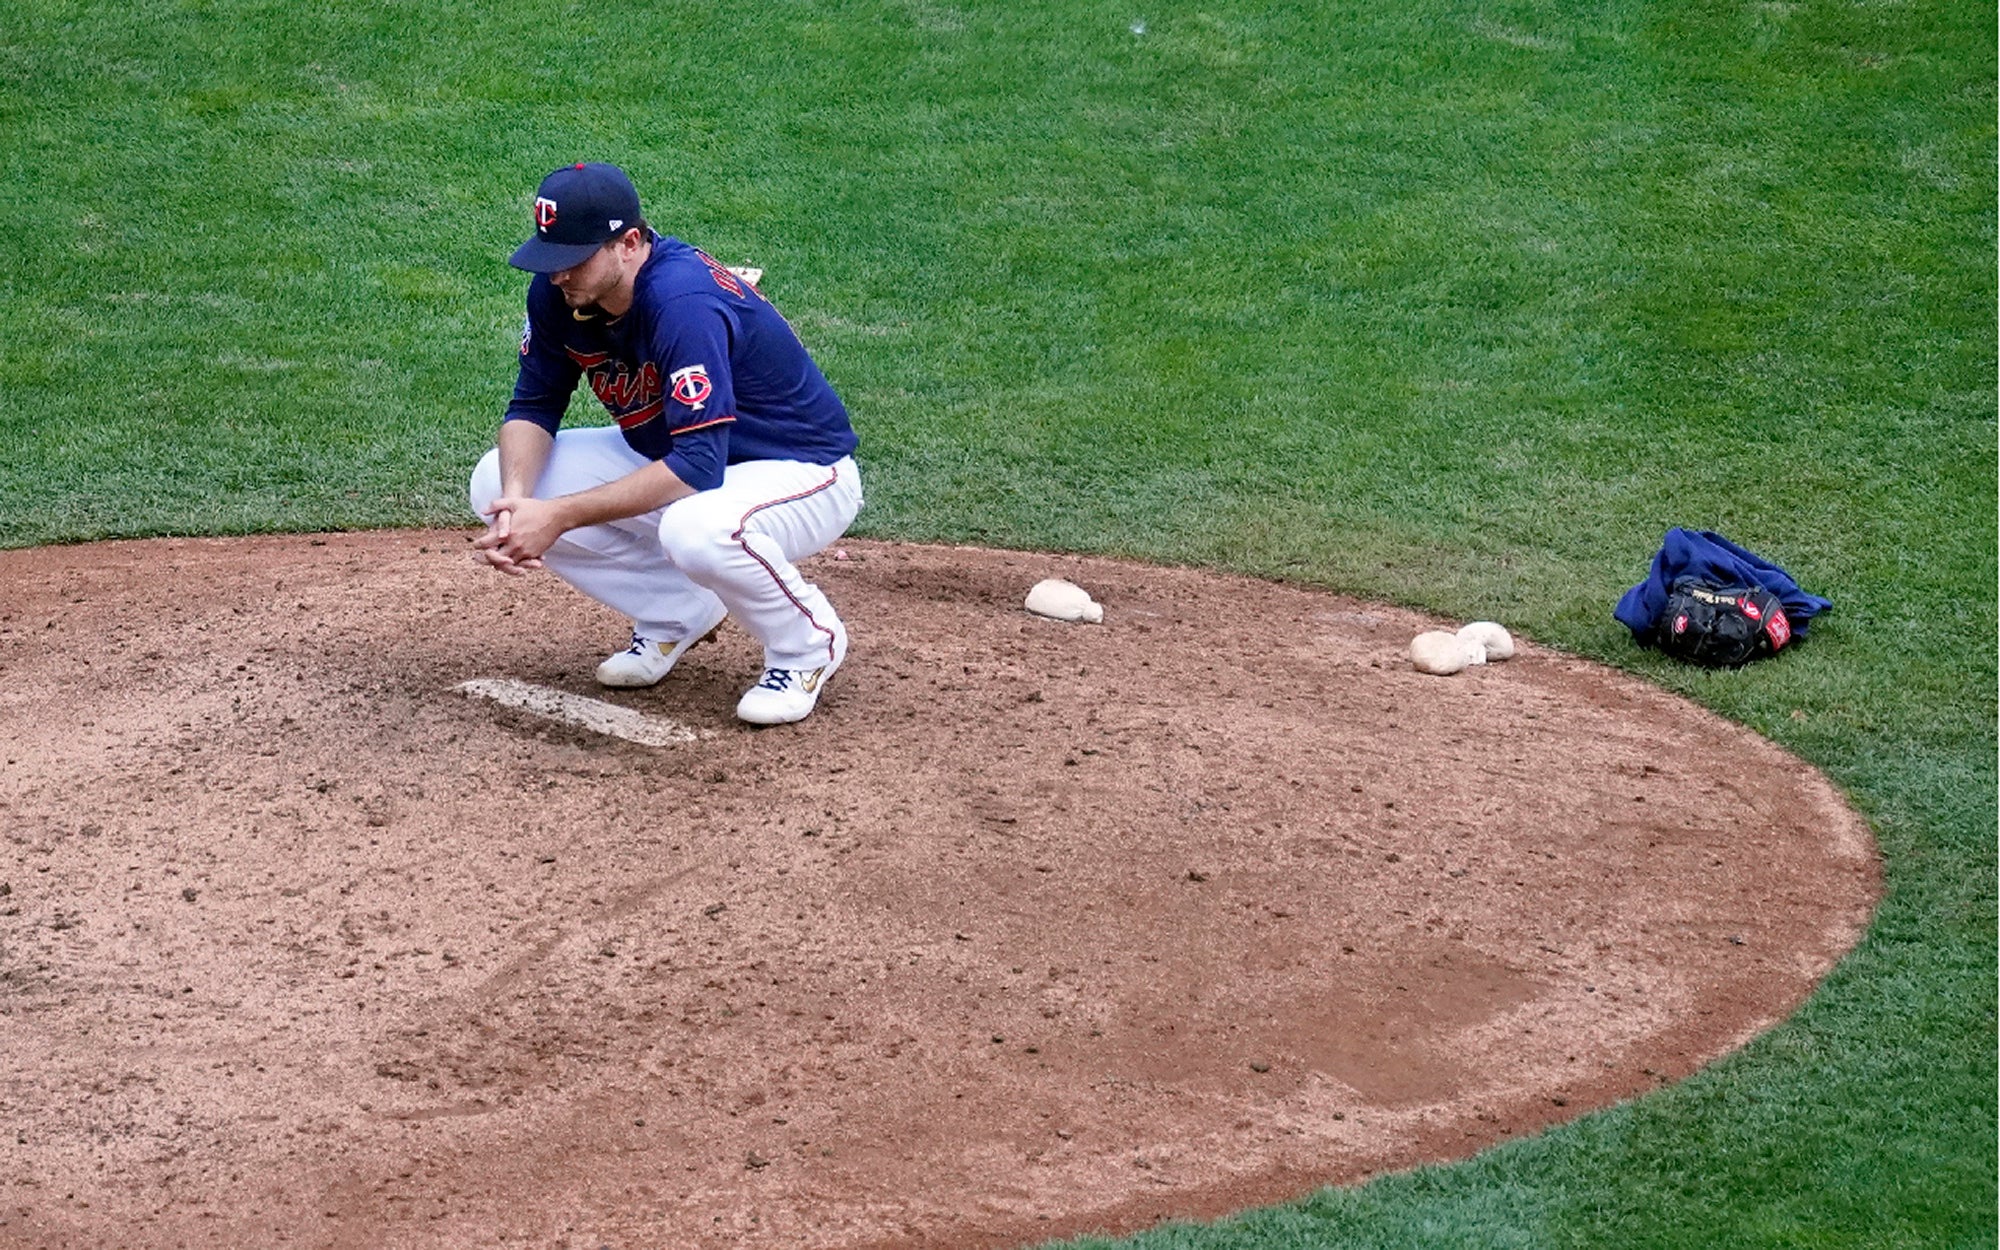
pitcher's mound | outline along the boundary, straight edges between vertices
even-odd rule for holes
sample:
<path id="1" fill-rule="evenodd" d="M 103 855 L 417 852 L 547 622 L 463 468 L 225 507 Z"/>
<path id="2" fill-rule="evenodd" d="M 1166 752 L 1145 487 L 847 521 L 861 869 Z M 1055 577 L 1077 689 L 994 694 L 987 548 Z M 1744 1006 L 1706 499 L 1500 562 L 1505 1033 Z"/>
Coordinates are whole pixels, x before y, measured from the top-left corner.
<path id="1" fill-rule="evenodd" d="M 1540 649 L 1447 679 L 1412 672 L 1404 648 L 1429 619 L 1281 584 L 1089 559 L 853 542 L 808 563 L 853 627 L 853 654 L 808 722 L 753 732 L 731 714 L 761 655 L 733 624 L 653 691 L 599 692 L 590 673 L 625 627 L 545 575 L 514 581 L 474 566 L 460 533 L 132 543 L 0 553 L 0 813 L 0 1011 L 8 1037 L 0 1243 L 39 1245 L 1001 1246 L 1221 1212 L 1480 1148 L 1679 1078 L 1783 1017 L 1859 935 L 1878 887 L 1868 832 L 1819 774 L 1752 734 L 1634 679 Z M 616 704 L 689 731 L 646 746 L 455 691 L 472 680 L 526 683 Z M 1048 575 L 1079 582 L 1105 605 L 1103 625 L 1062 625 L 1021 611 L 1026 589 Z"/>

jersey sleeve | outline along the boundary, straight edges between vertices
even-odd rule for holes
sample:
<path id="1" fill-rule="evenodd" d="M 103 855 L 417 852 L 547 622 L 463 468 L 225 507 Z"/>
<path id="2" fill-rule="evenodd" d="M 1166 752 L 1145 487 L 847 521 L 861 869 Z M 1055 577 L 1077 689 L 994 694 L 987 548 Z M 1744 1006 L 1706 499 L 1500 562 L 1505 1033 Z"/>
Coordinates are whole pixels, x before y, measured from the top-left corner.
<path id="1" fill-rule="evenodd" d="M 514 392 L 502 420 L 527 420 L 554 434 L 561 423 L 583 369 L 564 349 L 555 327 L 550 324 L 548 303 L 540 286 L 546 279 L 538 279 L 530 288 L 520 344 L 519 370 Z"/>
<path id="2" fill-rule="evenodd" d="M 677 477 L 698 491 L 720 486 L 727 461 L 729 425 L 736 420 L 736 400 L 730 363 L 732 344 L 738 330 L 733 312 L 718 301 L 699 296 L 684 296 L 671 302 L 653 327 L 650 355 L 663 371 L 665 392 L 661 419 L 672 444 L 664 460 Z"/>

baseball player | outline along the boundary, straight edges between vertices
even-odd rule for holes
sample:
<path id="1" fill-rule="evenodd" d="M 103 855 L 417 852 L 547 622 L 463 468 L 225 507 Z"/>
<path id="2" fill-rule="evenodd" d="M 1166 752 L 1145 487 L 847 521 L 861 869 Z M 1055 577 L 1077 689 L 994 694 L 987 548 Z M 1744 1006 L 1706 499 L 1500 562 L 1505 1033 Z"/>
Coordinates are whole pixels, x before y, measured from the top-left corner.
<path id="1" fill-rule="evenodd" d="M 848 652 L 848 631 L 828 600 L 794 565 L 842 535 L 864 502 L 853 453 L 858 442 L 842 404 L 789 325 L 757 289 L 692 245 L 656 233 L 645 221 L 634 185 L 617 166 L 592 163 L 559 168 L 540 183 L 534 206 L 535 233 L 513 253 L 510 264 L 531 273 L 517 381 L 496 441 L 471 478 L 471 504 L 488 528 L 473 544 L 491 566 L 510 575 L 542 567 L 633 621 L 630 645 L 598 665 L 597 681 L 613 687 L 649 686 L 664 678 L 687 649 L 732 616 L 764 646 L 764 672 L 737 703 L 739 718 L 763 726 L 806 718 Z M 616 425 L 560 429 L 578 381 L 586 381 Z"/>

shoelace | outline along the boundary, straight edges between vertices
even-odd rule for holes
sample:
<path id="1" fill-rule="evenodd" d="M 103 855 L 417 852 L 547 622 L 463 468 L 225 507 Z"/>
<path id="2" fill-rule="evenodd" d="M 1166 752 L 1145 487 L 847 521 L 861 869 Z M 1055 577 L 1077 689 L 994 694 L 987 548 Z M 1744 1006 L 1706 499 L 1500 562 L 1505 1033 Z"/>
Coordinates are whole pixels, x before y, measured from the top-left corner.
<path id="1" fill-rule="evenodd" d="M 643 655 L 645 646 L 649 640 L 634 633 L 627 654 Z"/>
<path id="2" fill-rule="evenodd" d="M 793 678 L 793 674 L 791 670 L 779 668 L 771 668 L 766 670 L 763 678 L 757 683 L 758 687 L 780 692 L 787 689 Z"/>

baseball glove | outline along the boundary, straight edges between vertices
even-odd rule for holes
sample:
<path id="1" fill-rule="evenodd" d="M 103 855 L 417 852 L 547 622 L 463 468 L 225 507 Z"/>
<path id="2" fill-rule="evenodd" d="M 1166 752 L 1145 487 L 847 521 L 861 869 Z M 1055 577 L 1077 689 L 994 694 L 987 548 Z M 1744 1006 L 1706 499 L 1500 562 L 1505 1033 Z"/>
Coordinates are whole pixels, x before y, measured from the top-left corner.
<path id="1" fill-rule="evenodd" d="M 1675 580 L 1655 625 L 1653 642 L 1662 652 L 1693 663 L 1713 667 L 1736 667 L 1779 652 L 1791 639 L 1791 626 L 1777 596 L 1760 588 L 1741 585 L 1720 585 L 1691 578 Z"/>

